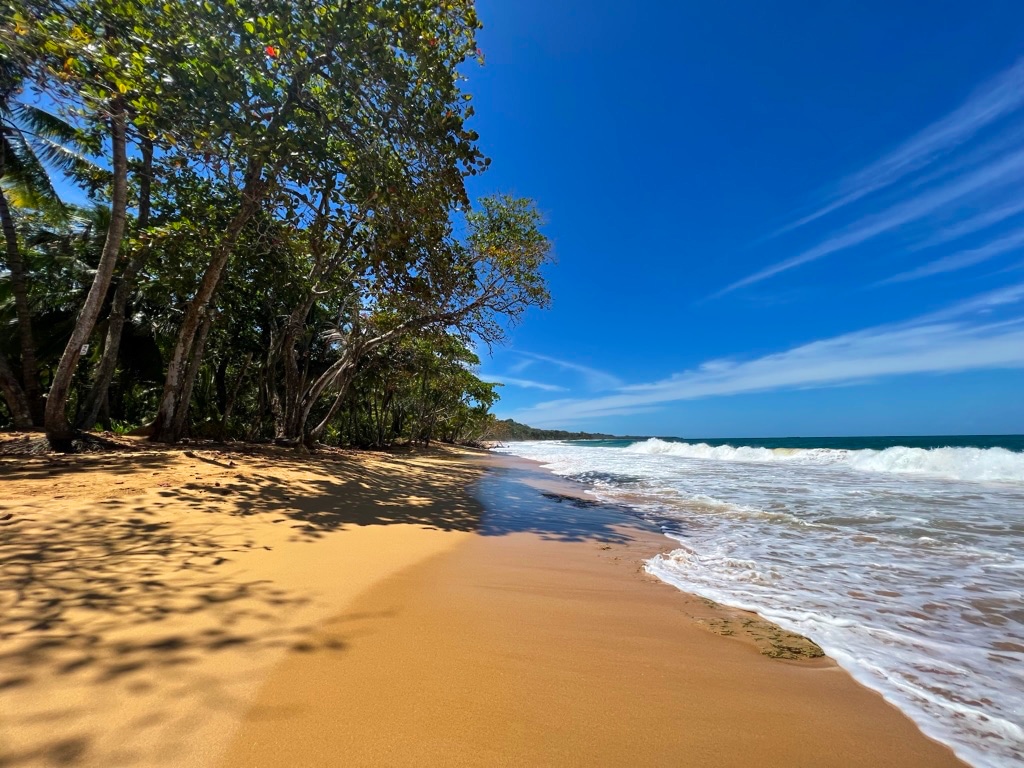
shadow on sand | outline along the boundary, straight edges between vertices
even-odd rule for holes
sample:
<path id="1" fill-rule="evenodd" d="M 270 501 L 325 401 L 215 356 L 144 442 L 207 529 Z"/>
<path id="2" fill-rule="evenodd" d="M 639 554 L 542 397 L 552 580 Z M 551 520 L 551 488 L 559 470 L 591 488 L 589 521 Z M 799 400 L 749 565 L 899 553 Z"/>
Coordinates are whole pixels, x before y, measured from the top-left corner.
<path id="1" fill-rule="evenodd" d="M 161 492 L 162 497 L 200 507 L 217 495 L 231 500 L 233 516 L 272 515 L 275 523 L 291 525 L 295 539 L 316 539 L 349 526 L 412 524 L 445 531 L 475 532 L 486 537 L 529 532 L 548 540 L 571 542 L 621 542 L 628 538 L 622 528 L 644 526 L 621 509 L 577 496 L 570 486 L 562 494 L 536 486 L 537 478 L 556 488 L 559 481 L 543 472 L 517 466 L 487 464 L 482 475 L 468 467 L 451 464 L 443 454 L 432 472 L 430 453 L 418 459 L 419 471 L 410 471 L 409 465 L 385 453 L 378 464 L 363 464 L 354 472 L 350 458 L 327 459 L 331 476 L 298 484 L 282 480 L 274 471 L 304 466 L 299 459 L 276 460 L 269 472 L 240 473 L 235 481 L 214 487 L 198 482 Z"/>
<path id="2" fill-rule="evenodd" d="M 151 697 L 161 670 L 179 670 L 231 649 L 313 651 L 313 627 L 285 629 L 280 617 L 308 603 L 309 596 L 287 592 L 271 582 L 241 578 L 229 565 L 239 553 L 269 546 L 245 525 L 230 524 L 227 518 L 248 518 L 289 528 L 284 539 L 290 543 L 313 542 L 350 526 L 406 524 L 493 536 L 529 531 L 550 540 L 616 542 L 629 538 L 619 527 L 629 519 L 558 494 L 544 494 L 526 483 L 526 472 L 500 467 L 484 471 L 426 455 L 411 463 L 385 455 L 372 462 L 341 455 L 306 457 L 283 451 L 245 457 L 224 452 L 198 451 L 43 458 L 0 462 L 0 697 L 30 689 L 40 679 L 62 691 L 63 680 L 94 697 L 113 684 Z M 88 732 L 80 736 L 62 726 L 81 712 L 59 698 L 1 725 L 1 729 L 47 722 L 48 739 L 7 751 L 0 736 L 0 767 L 34 764 L 70 766 L 96 762 Z M 56 486 L 100 473 L 108 482 L 136 484 L 119 497 L 99 499 L 68 493 L 68 508 L 55 510 Z M 205 700 L 230 702 L 230 691 L 217 691 L 217 680 L 206 680 Z M 166 714 L 149 702 L 149 720 L 138 727 L 159 727 Z M 344 640 L 329 640 L 330 650 L 344 652 Z M 478 478 L 477 495 L 483 506 L 466 493 Z"/>

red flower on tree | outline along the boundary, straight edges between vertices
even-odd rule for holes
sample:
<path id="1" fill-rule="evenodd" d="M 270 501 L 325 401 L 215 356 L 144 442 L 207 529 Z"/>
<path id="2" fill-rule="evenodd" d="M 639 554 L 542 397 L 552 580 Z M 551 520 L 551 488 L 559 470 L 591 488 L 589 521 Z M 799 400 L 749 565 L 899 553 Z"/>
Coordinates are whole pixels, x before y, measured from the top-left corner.
<path id="1" fill-rule="evenodd" d="M 279 53 L 279 49 L 274 46 L 266 46 L 265 51 L 267 55 L 272 58 L 276 58 Z"/>

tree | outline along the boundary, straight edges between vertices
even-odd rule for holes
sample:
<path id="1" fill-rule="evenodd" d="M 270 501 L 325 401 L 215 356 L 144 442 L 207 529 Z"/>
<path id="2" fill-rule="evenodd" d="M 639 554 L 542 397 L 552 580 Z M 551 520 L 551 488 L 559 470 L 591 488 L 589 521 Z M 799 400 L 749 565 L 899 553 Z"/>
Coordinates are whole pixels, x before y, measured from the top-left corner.
<path id="1" fill-rule="evenodd" d="M 37 92 L 53 113 L 46 129 L 8 133 L 9 169 L 42 148 L 59 154 L 61 172 L 90 191 L 97 216 L 56 222 L 32 184 L 19 186 L 13 277 L 0 281 L 0 321 L 30 331 L 31 345 L 0 338 L 0 389 L 9 405 L 7 423 L 27 424 L 21 361 L 34 353 L 40 381 L 52 380 L 45 416 L 51 441 L 67 447 L 76 427 L 126 429 L 148 421 L 155 440 L 172 442 L 186 435 L 244 436 L 300 444 L 339 438 L 382 444 L 397 439 L 452 439 L 478 431 L 496 392 L 472 373 L 471 344 L 493 344 L 531 307 L 549 302 L 542 272 L 550 253 L 533 203 L 509 197 L 487 198 L 471 211 L 464 180 L 488 166 L 465 122 L 473 115 L 459 68 L 474 55 L 478 23 L 470 0 L 443 3 L 333 0 L 92 0 L 0 0 L 11 11 L 0 25 L 0 50 L 20 79 L 6 91 L 12 126 L 28 126 L 21 114 Z M 353 414 L 372 412 L 372 431 Z M 343 418 L 362 427 L 343 431 Z M 3 185 L 13 195 L 15 175 Z"/>
<path id="2" fill-rule="evenodd" d="M 196 32 L 211 24 L 216 30 L 214 48 L 200 66 L 190 61 L 171 70 L 170 79 L 197 93 L 203 106 L 228 104 L 242 108 L 217 114 L 212 127 L 190 128 L 212 154 L 221 152 L 240 190 L 240 205 L 186 309 L 168 367 L 167 377 L 154 430 L 155 440 L 174 441 L 180 436 L 181 408 L 188 408 L 190 370 L 203 355 L 198 334 L 241 232 L 271 191 L 291 185 L 302 188 L 318 181 L 340 189 L 366 145 L 384 140 L 414 173 L 442 174 L 459 186 L 460 168 L 470 170 L 482 160 L 463 124 L 468 108 L 458 87 L 457 66 L 475 51 L 474 34 L 479 25 L 471 2 L 454 2 L 432 7 L 416 3 L 305 2 L 239 2 L 198 12 L 192 3 L 185 3 Z M 216 75 L 216 88 L 194 81 L 197 73 Z"/>
<path id="3" fill-rule="evenodd" d="M 29 208 L 44 211 L 57 221 L 66 221 L 67 210 L 56 191 L 48 166 L 59 172 L 74 174 L 95 169 L 81 151 L 81 136 L 72 125 L 38 106 L 16 102 L 15 96 L 22 88 L 28 68 L 14 55 L 10 45 L 0 44 L 0 50 L 8 54 L 0 63 L 0 223 L 5 243 L 4 255 L 15 304 L 20 350 L 21 383 L 16 385 L 16 378 L 5 387 L 12 397 L 25 400 L 31 415 L 30 423 L 21 423 L 22 428 L 42 426 L 44 405 L 40 380 L 26 266 L 19 242 L 13 208 Z"/>
<path id="4" fill-rule="evenodd" d="M 65 8 L 47 9 L 36 16 L 30 7 L 15 16 L 16 31 L 42 52 L 33 63 L 35 80 L 40 86 L 51 89 L 54 96 L 76 104 L 82 117 L 94 131 L 107 133 L 110 145 L 111 177 L 111 213 L 105 241 L 93 282 L 53 375 L 46 403 L 44 421 L 47 434 L 53 444 L 64 447 L 74 434 L 65 411 L 79 357 L 95 326 L 115 267 L 127 219 L 127 91 L 121 59 L 129 55 L 127 48 L 119 42 L 117 26 L 104 12 L 112 10 L 107 4 L 97 4 L 90 25 L 88 16 L 68 15 Z"/>
<path id="5" fill-rule="evenodd" d="M 466 339 L 477 338 L 487 345 L 503 341 L 506 325 L 517 323 L 529 307 L 545 307 L 551 302 L 542 270 L 550 260 L 550 243 L 540 230 L 541 217 L 532 201 L 505 195 L 483 198 L 479 210 L 466 215 L 467 235 L 464 242 L 449 238 L 416 251 L 416 257 L 406 262 L 407 268 L 391 274 L 377 272 L 365 285 L 365 292 L 344 325 L 337 327 L 329 337 L 338 358 L 311 383 L 303 395 L 297 438 L 308 441 L 320 438 L 358 369 L 360 359 L 377 348 L 404 335 L 428 329 L 451 329 Z M 335 401 L 324 417 L 310 429 L 306 424 L 317 400 L 329 390 L 335 392 Z"/>

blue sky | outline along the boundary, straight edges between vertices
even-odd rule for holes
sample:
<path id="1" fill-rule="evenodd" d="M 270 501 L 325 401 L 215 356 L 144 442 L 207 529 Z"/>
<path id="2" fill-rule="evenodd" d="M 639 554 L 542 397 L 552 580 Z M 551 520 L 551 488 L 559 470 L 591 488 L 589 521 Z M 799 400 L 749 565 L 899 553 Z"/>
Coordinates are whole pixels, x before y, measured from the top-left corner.
<path id="1" fill-rule="evenodd" d="M 486 67 L 468 69 L 482 145 L 494 162 L 489 172 L 471 181 L 474 195 L 506 190 L 537 199 L 559 262 L 549 270 L 554 308 L 531 313 L 481 365 L 485 379 L 504 382 L 497 413 L 536 425 L 639 434 L 694 436 L 989 433 L 1024 433 L 1024 27 L 1024 6 L 1018 2 L 654 2 L 630 4 L 605 0 L 479 0 Z"/>

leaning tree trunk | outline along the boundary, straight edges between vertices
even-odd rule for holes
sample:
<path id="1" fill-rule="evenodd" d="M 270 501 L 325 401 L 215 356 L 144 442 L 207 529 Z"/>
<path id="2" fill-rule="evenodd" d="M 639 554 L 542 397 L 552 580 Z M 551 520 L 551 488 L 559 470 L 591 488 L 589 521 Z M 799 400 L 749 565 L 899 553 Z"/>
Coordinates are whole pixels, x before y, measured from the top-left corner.
<path id="1" fill-rule="evenodd" d="M 179 439 L 174 425 L 184 423 L 184 416 L 179 416 L 179 410 L 187 411 L 189 403 L 185 394 L 191 361 L 202 357 L 202 348 L 196 356 L 193 349 L 199 341 L 199 332 L 205 320 L 210 304 L 241 231 L 258 209 L 267 186 L 262 176 L 263 160 L 253 160 L 248 168 L 242 194 L 243 200 L 205 272 L 196 294 L 187 307 L 169 364 L 159 408 L 153 428 L 153 441 L 172 443 Z"/>
<path id="2" fill-rule="evenodd" d="M 289 424 L 289 431 L 282 442 L 294 443 L 298 445 L 317 439 L 336 410 L 355 372 L 356 364 L 360 358 L 360 354 L 350 347 L 343 352 L 341 357 L 307 387 L 303 393 L 296 409 L 297 415 L 293 424 Z M 329 410 L 328 415 L 317 429 L 307 433 L 306 426 L 312 411 L 319 399 L 329 388 L 338 389 L 338 396 Z"/>
<path id="3" fill-rule="evenodd" d="M 93 282 L 53 377 L 45 409 L 45 427 L 47 436 L 55 448 L 66 448 L 73 432 L 66 413 L 66 407 L 72 381 L 82 348 L 92 333 L 111 281 L 126 226 L 127 188 L 126 117 L 123 97 L 115 96 L 111 103 L 111 127 L 113 182 L 111 206 L 111 218 L 100 259 Z"/>
<path id="4" fill-rule="evenodd" d="M 152 432 L 152 441 L 172 443 L 177 440 L 174 424 L 184 424 L 184 416 L 179 416 L 178 409 L 188 409 L 189 403 L 184 391 L 187 385 L 190 361 L 202 358 L 202 348 L 197 356 L 193 351 L 209 304 L 213 297 L 241 231 L 259 208 L 271 180 L 275 178 L 284 161 L 280 158 L 264 180 L 266 157 L 259 154 L 249 159 L 243 184 L 241 206 L 229 224 L 224 236 L 205 272 L 196 294 L 187 307 L 169 364 L 162 395 Z M 286 123 L 301 100 L 301 93 L 312 72 L 312 68 L 305 68 L 295 76 L 289 86 L 288 98 L 271 122 L 268 135 Z"/>
<path id="5" fill-rule="evenodd" d="M 16 429 L 23 431 L 32 429 L 34 425 L 28 402 L 19 382 L 5 356 L 0 351 L 0 390 L 9 409 Z"/>
<path id="6" fill-rule="evenodd" d="M 355 365 L 353 364 L 342 372 L 343 378 L 334 385 L 338 388 L 336 396 L 326 415 L 316 426 L 303 436 L 302 441 L 304 445 L 312 445 L 319 441 L 337 410 L 344 400 L 349 386 L 355 377 Z M 305 431 L 305 425 L 309 415 L 309 411 L 315 400 L 310 403 L 309 408 L 304 409 L 300 435 Z"/>
<path id="7" fill-rule="evenodd" d="M 325 258 L 323 252 L 318 252 L 315 264 L 310 276 L 310 285 L 303 299 L 286 320 L 279 346 L 275 351 L 275 356 L 282 361 L 284 388 L 283 418 L 275 436 L 283 442 L 295 441 L 301 437 L 303 420 L 303 397 L 308 380 L 308 344 L 307 348 L 306 371 L 300 371 L 298 343 L 318 296 L 321 282 L 329 279 L 342 264 L 347 244 L 358 222 L 352 221 L 346 228 L 342 244 L 338 246 L 332 258 Z"/>
<path id="8" fill-rule="evenodd" d="M 116 368 L 126 317 L 127 304 L 135 285 L 135 277 L 143 266 L 149 254 L 149 244 L 143 244 L 138 248 L 125 268 L 114 294 L 108 319 L 108 325 L 102 355 L 93 378 L 93 382 L 80 413 L 77 425 L 79 429 L 90 430 L 96 423 L 103 405 L 107 400 L 108 391 Z M 139 212 L 137 222 L 137 231 L 142 234 L 148 228 L 151 204 L 151 185 L 153 150 L 153 141 L 147 137 L 142 143 L 143 168 L 139 181 Z"/>
<path id="9" fill-rule="evenodd" d="M 228 395 L 223 408 L 219 431 L 220 439 L 224 439 L 229 422 L 242 385 L 247 375 L 252 358 L 252 352 L 246 354 L 234 383 Z"/>
<path id="10" fill-rule="evenodd" d="M 6 197 L 0 188 L 0 222 L 4 234 L 6 258 L 9 271 L 19 332 L 23 393 L 31 412 L 33 425 L 42 426 L 44 408 L 37 361 L 25 266 L 18 243 L 13 218 Z"/>
<path id="11" fill-rule="evenodd" d="M 182 386 L 181 402 L 187 406 L 190 401 L 195 382 L 201 363 L 206 340 L 214 318 L 215 312 L 210 308 L 207 312 L 198 332 L 192 349 L 192 353 Z M 188 407 L 178 407 L 171 428 L 173 437 L 172 441 L 176 442 L 184 435 L 188 411 Z"/>
<path id="12" fill-rule="evenodd" d="M 303 396 L 297 427 L 297 433 L 300 443 L 309 444 L 319 440 L 343 399 L 348 386 L 355 377 L 358 363 L 367 354 L 384 344 L 420 328 L 436 323 L 450 321 L 456 317 L 456 313 L 449 312 L 426 315 L 408 320 L 391 330 L 370 339 L 357 339 L 349 343 L 342 355 L 309 386 Z M 314 427 L 307 431 L 306 426 L 312 411 L 318 400 L 329 389 L 337 389 L 337 395 L 326 416 Z M 463 311 L 471 311 L 475 305 L 471 303 Z"/>

